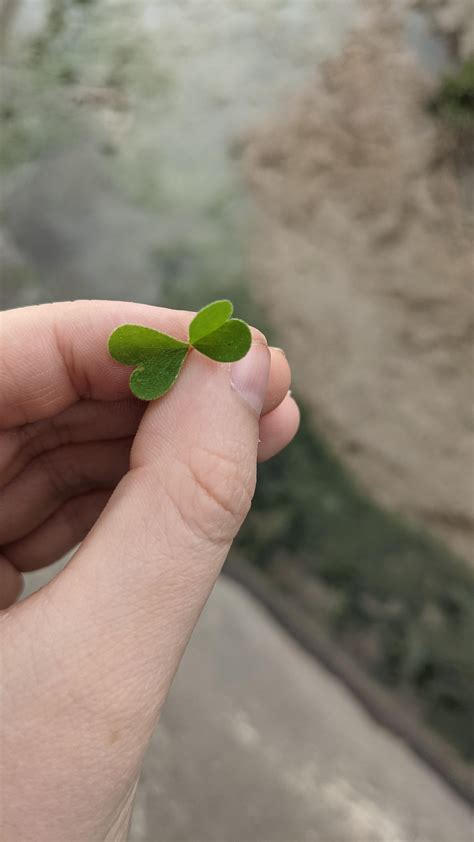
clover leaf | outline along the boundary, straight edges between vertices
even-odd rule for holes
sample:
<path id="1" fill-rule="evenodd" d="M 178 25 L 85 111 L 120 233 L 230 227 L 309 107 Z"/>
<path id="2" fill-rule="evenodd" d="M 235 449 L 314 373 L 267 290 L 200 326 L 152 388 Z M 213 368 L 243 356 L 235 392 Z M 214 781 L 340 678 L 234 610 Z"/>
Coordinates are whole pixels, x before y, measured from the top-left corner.
<path id="1" fill-rule="evenodd" d="M 130 377 L 130 389 L 135 396 L 143 400 L 153 400 L 165 394 L 176 381 L 189 351 L 194 348 L 211 359 L 220 362 L 232 362 L 241 359 L 250 350 L 251 336 L 248 324 L 238 319 L 232 319 L 233 306 L 230 301 L 222 300 L 211 303 L 199 311 L 193 319 L 189 327 L 189 342 L 183 342 L 152 328 L 131 324 L 120 325 L 111 335 L 108 344 L 109 352 L 114 359 L 123 364 L 136 366 Z"/>
<path id="2" fill-rule="evenodd" d="M 198 312 L 192 321 L 189 328 L 189 342 L 196 349 L 210 358 L 220 362 L 233 362 L 245 356 L 251 346 L 251 335 L 248 325 L 240 319 L 231 319 L 233 311 L 233 304 L 227 300 L 222 300 L 211 303 Z"/>
<path id="3" fill-rule="evenodd" d="M 165 393 L 173 384 L 177 378 L 189 349 L 189 345 L 156 330 L 139 325 L 126 324 L 117 328 L 110 336 L 108 345 L 111 356 L 119 362 L 125 365 L 133 365 L 137 366 L 130 376 L 130 387 L 133 394 L 144 400 L 151 400 Z"/>

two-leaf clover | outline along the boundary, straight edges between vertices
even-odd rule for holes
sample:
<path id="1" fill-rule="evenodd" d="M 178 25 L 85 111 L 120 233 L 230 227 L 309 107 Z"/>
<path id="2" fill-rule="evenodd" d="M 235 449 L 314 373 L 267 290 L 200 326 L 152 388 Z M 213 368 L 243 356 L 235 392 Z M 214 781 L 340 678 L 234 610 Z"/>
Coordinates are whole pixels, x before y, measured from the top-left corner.
<path id="1" fill-rule="evenodd" d="M 242 320 L 232 319 L 233 305 L 229 300 L 220 300 L 212 303 L 200 310 L 193 319 L 189 327 L 189 342 L 184 342 L 151 328 L 133 324 L 123 324 L 111 333 L 108 343 L 109 352 L 114 359 L 123 364 L 136 366 L 130 377 L 130 389 L 135 396 L 143 400 L 153 400 L 165 394 L 176 381 L 189 350 L 194 348 L 211 359 L 221 362 L 232 362 L 241 359 L 249 351 L 251 343 L 251 334 L 248 325 Z"/>

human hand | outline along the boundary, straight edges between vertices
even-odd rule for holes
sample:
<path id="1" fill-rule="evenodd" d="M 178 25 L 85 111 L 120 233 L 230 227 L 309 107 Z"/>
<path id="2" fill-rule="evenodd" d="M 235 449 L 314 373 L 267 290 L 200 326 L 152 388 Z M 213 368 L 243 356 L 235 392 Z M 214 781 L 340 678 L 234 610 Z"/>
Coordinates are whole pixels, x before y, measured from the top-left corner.
<path id="1" fill-rule="evenodd" d="M 114 328 L 124 322 L 141 323 L 184 339 L 192 314 L 118 302 L 76 302 L 11 310 L 0 315 L 0 604 L 2 695 L 0 702 L 0 837 L 8 842 L 88 842 L 125 839 L 142 759 L 184 649 L 249 506 L 254 489 L 256 460 L 269 458 L 291 440 L 298 426 L 298 408 L 288 393 L 290 373 L 284 354 L 269 348 L 257 330 L 248 356 L 232 366 L 217 364 L 192 351 L 174 388 L 159 401 L 146 405 L 129 395 L 128 371 L 107 354 L 107 338 Z M 83 539 L 71 562 L 48 586 L 16 605 L 23 573 L 51 564 Z"/>

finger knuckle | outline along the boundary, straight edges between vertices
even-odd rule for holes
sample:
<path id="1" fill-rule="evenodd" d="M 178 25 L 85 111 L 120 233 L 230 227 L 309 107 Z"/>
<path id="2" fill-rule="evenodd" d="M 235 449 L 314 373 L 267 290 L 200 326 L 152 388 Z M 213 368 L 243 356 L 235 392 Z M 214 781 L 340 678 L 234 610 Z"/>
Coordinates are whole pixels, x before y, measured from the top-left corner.
<path id="1" fill-rule="evenodd" d="M 252 467 L 246 451 L 237 445 L 224 452 L 200 447 L 194 447 L 190 453 L 188 462 L 190 486 L 190 512 L 201 530 L 209 540 L 227 542 L 233 539 L 249 510 L 255 485 L 255 471 Z"/>

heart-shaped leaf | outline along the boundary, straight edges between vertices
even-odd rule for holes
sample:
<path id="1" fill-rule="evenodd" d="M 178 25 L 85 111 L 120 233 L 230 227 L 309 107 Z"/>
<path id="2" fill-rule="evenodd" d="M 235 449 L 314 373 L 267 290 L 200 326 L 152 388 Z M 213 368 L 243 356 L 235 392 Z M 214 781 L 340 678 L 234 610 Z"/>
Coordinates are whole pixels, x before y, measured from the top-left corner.
<path id="1" fill-rule="evenodd" d="M 233 311 L 233 306 L 231 301 L 227 300 L 218 300 L 206 306 L 199 311 L 190 323 L 189 330 L 189 341 L 194 347 L 198 341 L 220 327 L 231 318 Z"/>
<path id="2" fill-rule="evenodd" d="M 123 365 L 137 365 L 130 378 L 130 387 L 133 394 L 143 400 L 153 400 L 165 394 L 174 383 L 178 376 L 189 348 L 188 344 L 153 329 L 138 325 L 122 325 L 113 332 L 109 339 L 108 345 L 111 356 Z"/>
<path id="3" fill-rule="evenodd" d="M 159 331 L 139 325 L 129 324 L 121 325 L 110 336 L 108 345 L 111 356 L 121 364 L 137 366 L 130 376 L 130 387 L 133 394 L 142 400 L 153 400 L 165 394 L 176 381 L 190 347 L 194 348 L 214 360 L 221 362 L 232 362 L 240 359 L 250 350 L 251 340 L 251 333 L 246 323 L 238 319 L 230 319 L 234 308 L 230 301 L 223 300 L 214 302 L 200 310 L 191 322 L 189 330 L 189 343 L 185 343 Z"/>
<path id="4" fill-rule="evenodd" d="M 232 362 L 240 359 L 250 350 L 251 340 L 251 335 L 248 325 L 239 319 L 231 319 L 233 308 L 232 302 L 225 300 L 214 302 L 199 311 L 190 324 L 189 333 L 190 344 L 202 353 L 214 360 L 221 362 Z"/>

